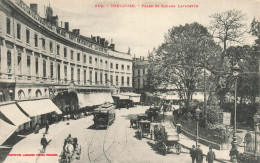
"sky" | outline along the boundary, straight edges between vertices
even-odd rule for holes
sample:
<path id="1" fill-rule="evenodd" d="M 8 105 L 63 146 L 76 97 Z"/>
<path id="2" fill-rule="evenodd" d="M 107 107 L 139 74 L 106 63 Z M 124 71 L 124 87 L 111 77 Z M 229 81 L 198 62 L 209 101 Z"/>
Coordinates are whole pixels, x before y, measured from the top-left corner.
<path id="1" fill-rule="evenodd" d="M 219 13 L 234 9 L 241 10 L 247 15 L 247 20 L 248 30 L 254 17 L 260 20 L 260 0 L 22 0 L 29 6 L 30 3 L 37 3 L 39 15 L 43 17 L 44 15 L 44 6 L 48 6 L 50 4 L 53 10 L 53 14 L 59 16 L 59 22 L 69 22 L 70 29 L 80 29 L 81 34 L 88 37 L 95 36 L 99 36 L 115 44 L 115 49 L 126 53 L 130 47 L 132 56 L 147 56 L 148 51 L 152 51 L 154 47 L 157 47 L 164 42 L 164 36 L 170 28 L 188 23 L 197 22 L 208 28 L 211 20 L 209 16 L 215 13 Z M 175 5 L 175 8 L 154 8 L 142 7 L 142 5 L 150 5 Z M 136 8 L 128 8 L 124 7 L 118 8 L 108 7 L 112 4 L 134 4 Z M 254 38 L 250 35 L 245 36 L 245 44 L 253 44 Z M 198 5 L 198 8 L 178 8 L 178 5 Z M 104 5 L 106 7 L 94 7 L 99 4 L 100 5 Z"/>

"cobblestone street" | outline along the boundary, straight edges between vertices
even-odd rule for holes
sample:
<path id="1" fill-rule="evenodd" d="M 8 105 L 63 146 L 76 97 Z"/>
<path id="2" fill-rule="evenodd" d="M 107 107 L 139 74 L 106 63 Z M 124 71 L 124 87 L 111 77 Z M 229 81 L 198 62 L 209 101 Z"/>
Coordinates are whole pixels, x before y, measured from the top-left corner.
<path id="1" fill-rule="evenodd" d="M 60 155 L 62 150 L 64 139 L 70 134 L 74 137 L 78 137 L 78 142 L 81 146 L 82 151 L 80 160 L 73 159 L 73 162 L 103 162 L 101 163 L 110 162 L 158 162 L 159 159 L 162 162 L 178 162 L 187 163 L 191 161 L 187 152 L 179 155 L 175 154 L 174 151 L 169 153 L 165 156 L 154 150 L 154 141 L 147 138 L 140 140 L 136 137 L 136 129 L 130 128 L 128 115 L 133 114 L 144 113 L 146 107 L 137 106 L 128 110 L 126 109 L 116 110 L 116 120 L 107 130 L 103 129 L 99 129 L 97 130 L 93 128 L 93 116 L 90 116 L 76 120 L 70 120 L 70 125 L 65 125 L 68 121 L 55 124 L 50 126 L 49 134 L 46 134 L 47 140 L 51 140 L 50 144 L 47 147 L 45 154 L 56 154 Z M 35 154 L 39 153 L 41 149 L 40 140 L 45 129 L 41 129 L 39 134 L 31 134 L 14 146 L 10 154 Z M 22 162 L 35 162 L 39 163 L 50 162 L 58 162 L 59 157 L 55 156 L 24 156 L 20 157 L 16 156 L 8 156 L 5 161 L 6 163 L 13 162 L 11 163 Z"/>

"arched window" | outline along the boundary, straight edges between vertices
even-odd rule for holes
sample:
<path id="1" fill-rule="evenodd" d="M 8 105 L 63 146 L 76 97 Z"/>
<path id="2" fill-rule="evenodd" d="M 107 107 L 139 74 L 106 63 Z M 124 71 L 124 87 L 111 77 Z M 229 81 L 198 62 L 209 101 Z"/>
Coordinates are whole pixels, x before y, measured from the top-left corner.
<path id="1" fill-rule="evenodd" d="M 36 91 L 36 97 L 42 97 L 42 94 L 40 90 L 38 88 Z"/>
<path id="2" fill-rule="evenodd" d="M 18 93 L 18 99 L 24 99 L 25 98 L 25 94 L 23 90 L 19 90 Z"/>

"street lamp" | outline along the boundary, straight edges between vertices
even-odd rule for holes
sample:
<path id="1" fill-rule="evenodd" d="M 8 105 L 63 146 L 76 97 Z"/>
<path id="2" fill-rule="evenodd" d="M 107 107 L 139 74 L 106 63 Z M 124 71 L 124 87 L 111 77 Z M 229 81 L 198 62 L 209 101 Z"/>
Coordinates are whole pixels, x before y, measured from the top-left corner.
<path id="1" fill-rule="evenodd" d="M 236 134 L 237 130 L 236 125 L 236 114 L 237 110 L 236 112 L 237 108 L 237 79 L 239 74 L 240 68 L 238 64 L 236 64 L 236 65 L 232 67 L 232 71 L 233 75 L 235 78 L 235 95 L 234 99 L 235 97 L 234 110 L 235 108 L 234 112 L 235 116 L 234 114 L 234 128 L 232 140 L 233 138 L 233 140 L 231 144 L 232 144 L 232 148 L 231 151 L 233 151 L 237 149 L 236 147 L 237 145 L 237 139 Z"/>
<path id="2" fill-rule="evenodd" d="M 199 131 L 199 125 L 198 125 L 200 113 L 201 111 L 198 106 L 196 110 L 195 109 L 196 113 L 196 124 L 197 122 L 196 127 L 196 132 L 197 130 L 196 135 L 196 147 L 198 147 L 198 141 L 199 137 L 198 139 Z"/>
<path id="3" fill-rule="evenodd" d="M 253 118 L 254 119 L 255 127 L 255 158 L 258 159 L 258 138 L 257 140 L 258 134 L 258 129 L 260 116 L 257 114 L 255 114 Z"/>

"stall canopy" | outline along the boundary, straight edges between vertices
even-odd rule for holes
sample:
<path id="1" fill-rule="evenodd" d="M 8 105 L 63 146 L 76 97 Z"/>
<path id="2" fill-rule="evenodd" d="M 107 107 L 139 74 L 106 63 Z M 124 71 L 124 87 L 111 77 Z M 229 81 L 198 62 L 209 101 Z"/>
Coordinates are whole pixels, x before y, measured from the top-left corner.
<path id="1" fill-rule="evenodd" d="M 4 105 L 0 107 L 0 112 L 15 125 L 18 126 L 27 122 L 30 121 L 30 117 L 29 119 L 25 114 L 21 112 L 19 108 L 18 108 L 16 104 L 7 104 L 9 105 Z"/>
<path id="2" fill-rule="evenodd" d="M 79 103 L 78 103 L 80 108 L 82 108 L 88 106 L 92 106 L 99 105 L 103 104 L 107 102 L 112 103 L 114 102 L 112 97 L 111 94 L 112 93 L 95 93 L 83 94 L 79 93 L 78 96 Z"/>
<path id="3" fill-rule="evenodd" d="M 14 133 L 17 128 L 17 127 L 10 124 L 0 119 L 0 145 L 1 145 Z"/>
<path id="4" fill-rule="evenodd" d="M 129 99 L 136 103 L 139 102 L 140 102 L 140 100 L 141 94 L 137 94 L 132 92 L 128 92 L 126 93 L 122 93 L 119 95 L 124 96 L 128 96 L 128 100 Z"/>
<path id="5" fill-rule="evenodd" d="M 18 102 L 18 105 L 31 117 L 38 116 L 36 115 L 41 115 L 53 112 L 57 112 L 55 113 L 60 114 L 62 113 L 58 107 L 49 99 L 44 99 L 42 100 L 28 101 Z"/>

